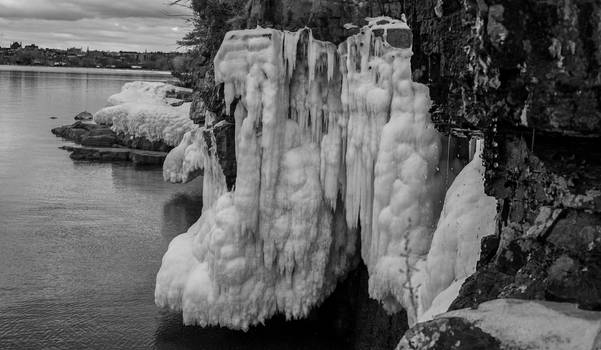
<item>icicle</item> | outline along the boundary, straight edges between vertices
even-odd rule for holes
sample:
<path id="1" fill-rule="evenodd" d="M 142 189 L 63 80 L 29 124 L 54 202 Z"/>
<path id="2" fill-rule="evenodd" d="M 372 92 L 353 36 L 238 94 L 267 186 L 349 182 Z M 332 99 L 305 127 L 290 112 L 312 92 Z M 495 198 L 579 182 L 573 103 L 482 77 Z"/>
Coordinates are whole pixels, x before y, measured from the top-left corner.
<path id="1" fill-rule="evenodd" d="M 327 75 L 328 81 L 332 80 L 334 76 L 334 71 L 336 62 L 335 57 L 336 51 L 335 53 L 336 48 L 331 45 L 327 47 Z"/>
<path id="2" fill-rule="evenodd" d="M 307 47 L 307 60 L 309 80 L 309 84 L 311 84 L 315 78 L 316 66 L 318 58 L 320 53 L 319 46 L 314 40 L 311 32 L 309 29 L 309 37 Z"/>
<path id="3" fill-rule="evenodd" d="M 211 147 L 209 148 L 202 134 L 207 132 L 200 131 L 196 135 L 195 145 L 200 145 L 200 149 L 204 163 L 203 186 L 203 208 L 212 206 L 215 201 L 222 195 L 227 192 L 227 187 L 225 177 L 221 168 L 216 151 L 216 140 L 213 132 L 209 132 Z"/>
<path id="4" fill-rule="evenodd" d="M 300 37 L 302 30 L 293 33 L 289 32 L 284 32 L 284 41 L 285 49 L 284 47 L 285 55 L 285 60 L 287 64 L 288 72 L 288 77 L 292 77 L 296 65 L 298 41 Z"/>

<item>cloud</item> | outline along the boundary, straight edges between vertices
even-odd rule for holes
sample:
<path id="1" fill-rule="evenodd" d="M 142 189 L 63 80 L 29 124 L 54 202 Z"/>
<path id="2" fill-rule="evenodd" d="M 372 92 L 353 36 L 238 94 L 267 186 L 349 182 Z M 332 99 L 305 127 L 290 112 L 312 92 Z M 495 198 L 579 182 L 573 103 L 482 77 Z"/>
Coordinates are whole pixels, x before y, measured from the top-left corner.
<path id="1" fill-rule="evenodd" d="M 165 51 L 172 51 L 178 48 L 176 43 L 190 28 L 185 20 L 191 15 L 191 11 L 182 7 L 167 6 L 167 0 L 120 0 L 116 1 L 98 0 L 0 0 L 0 46 L 6 46 L 13 41 L 19 41 L 25 44 L 34 43 L 42 47 L 62 48 L 77 47 L 106 50 Z"/>
<path id="2" fill-rule="evenodd" d="M 89 18 L 126 18 L 130 17 L 151 18 L 160 18 L 172 16 L 182 16 L 189 15 L 189 11 L 183 7 L 179 6 L 169 6 L 167 0 L 120 0 L 116 1 L 98 0 L 0 0 L 0 17 L 16 19 L 36 19 L 57 20 L 74 21 Z"/>
<path id="3" fill-rule="evenodd" d="M 71 47 L 75 47 L 105 50 L 162 51 L 175 51 L 178 47 L 177 42 L 188 29 L 180 27 L 187 25 L 180 19 L 166 18 L 162 19 L 132 18 L 121 18 L 117 19 L 84 19 L 76 21 L 26 19 L 0 22 L 0 46 L 7 47 L 11 41 L 18 41 L 27 44 L 34 43 L 41 47 L 60 48 L 65 49 Z M 176 32 L 171 29 L 175 26 L 179 26 L 180 30 Z"/>

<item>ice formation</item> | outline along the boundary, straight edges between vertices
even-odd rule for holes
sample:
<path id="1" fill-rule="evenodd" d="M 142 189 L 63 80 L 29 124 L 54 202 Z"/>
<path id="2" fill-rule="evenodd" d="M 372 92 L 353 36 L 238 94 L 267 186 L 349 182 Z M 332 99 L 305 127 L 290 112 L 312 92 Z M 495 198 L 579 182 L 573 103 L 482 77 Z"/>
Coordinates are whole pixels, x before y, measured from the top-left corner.
<path id="1" fill-rule="evenodd" d="M 328 44 L 308 39 L 309 32 L 286 33 L 268 29 L 229 32 L 215 60 L 216 79 L 225 83 L 226 106 L 230 106 L 236 97 L 241 97 L 234 110 L 236 121 L 237 178 L 234 191 L 226 192 L 225 182 L 214 153 L 204 153 L 204 191 L 211 188 L 211 195 L 203 198 L 203 214 L 197 223 L 171 243 L 157 277 L 155 300 L 158 305 L 182 311 L 185 324 L 219 325 L 246 330 L 250 325 L 262 322 L 279 311 L 289 318 L 303 317 L 332 291 L 338 279 L 348 270 L 355 246 L 354 231 L 345 229 L 343 207 L 335 211 L 324 198 L 321 181 L 321 139 L 327 131 L 320 127 L 329 116 L 326 107 L 329 86 L 327 78 L 304 79 L 309 68 L 290 47 L 296 46 L 301 35 L 305 38 L 302 50 L 309 51 L 308 47 L 318 50 Z M 329 55 L 313 52 L 315 59 L 312 69 L 320 69 Z M 287 111 L 297 103 L 307 107 L 301 113 L 289 116 Z M 213 162 L 213 176 L 208 176 L 208 163 Z M 310 110 L 314 113 L 314 123 L 310 122 Z"/>
<path id="2" fill-rule="evenodd" d="M 164 83 L 142 82 L 131 82 L 124 85 L 120 93 L 112 96 L 108 100 L 111 105 L 100 110 L 94 114 L 94 121 L 99 124 L 110 125 L 113 131 L 137 137 L 143 137 L 151 141 L 162 141 L 171 146 L 175 146 L 180 143 L 185 133 L 197 128 L 189 117 L 190 103 L 184 103 L 179 106 L 171 106 L 167 97 L 168 93 L 175 93 L 189 90 Z"/>
<path id="3" fill-rule="evenodd" d="M 176 183 L 185 183 L 192 180 L 203 173 L 204 167 L 204 162 L 209 153 L 207 147 L 203 134 L 205 128 L 197 128 L 185 133 L 179 145 L 172 149 L 167 156 L 163 164 L 163 177 L 165 181 Z"/>
<path id="4" fill-rule="evenodd" d="M 169 105 L 172 100 L 169 96 L 176 96 L 183 93 L 192 93 L 191 89 L 184 88 L 175 86 L 167 83 L 158 82 L 135 81 L 124 84 L 120 92 L 109 97 L 108 100 L 109 105 L 114 106 L 130 102 L 135 102 L 142 103 L 146 102 L 154 104 L 158 102 Z"/>
<path id="5" fill-rule="evenodd" d="M 492 197 L 486 195 L 484 191 L 484 167 L 482 159 L 483 140 L 473 140 L 476 146 L 472 161 L 457 176 L 447 192 L 442 212 L 425 263 L 421 265 L 421 270 L 417 274 L 416 279 L 422 278 L 419 289 L 419 306 L 418 311 L 420 321 L 430 320 L 436 314 L 446 312 L 451 303 L 455 299 L 464 280 L 475 272 L 480 253 L 481 241 L 482 237 L 495 233 L 496 200 Z"/>
<path id="6" fill-rule="evenodd" d="M 194 129 L 197 127 L 189 117 L 190 103 L 186 103 L 177 107 L 166 105 L 147 103 L 128 102 L 123 104 L 104 108 L 95 113 L 94 120 L 97 124 L 112 125 L 111 129 L 117 133 L 122 133 L 138 137 L 144 137 L 150 141 L 164 141 L 167 145 L 174 146 L 178 145 L 181 141 L 185 133 Z"/>
<path id="7" fill-rule="evenodd" d="M 381 301 L 390 312 L 405 308 L 414 320 L 432 301 L 436 295 L 473 271 L 481 236 L 489 231 L 490 199 L 483 194 L 481 161 L 479 157 L 457 178 L 448 195 L 435 238 L 435 250 L 451 263 L 445 264 L 437 257 L 428 257 L 441 200 L 439 165 L 441 144 L 429 115 L 430 101 L 428 87 L 411 81 L 411 47 L 400 48 L 389 45 L 386 36 L 410 29 L 404 21 L 382 17 L 371 20 L 369 25 L 337 47 L 330 43 L 315 40 L 307 28 L 292 33 L 262 28 L 228 32 L 215 59 L 215 78 L 223 83 L 227 114 L 234 114 L 237 174 L 234 190 L 228 192 L 214 152 L 198 136 L 203 129 L 187 134 L 166 160 L 165 179 L 171 181 L 184 181 L 186 174 L 204 168 L 204 190 L 210 192 L 204 200 L 202 217 L 185 233 L 175 238 L 169 246 L 157 277 L 155 300 L 158 305 L 182 312 L 185 324 L 218 325 L 243 330 L 280 312 L 290 318 L 303 317 L 332 291 L 339 279 L 346 273 L 355 254 L 356 232 L 361 231 L 362 257 L 368 268 L 370 296 Z M 421 291 L 417 282 L 429 285 Z"/>

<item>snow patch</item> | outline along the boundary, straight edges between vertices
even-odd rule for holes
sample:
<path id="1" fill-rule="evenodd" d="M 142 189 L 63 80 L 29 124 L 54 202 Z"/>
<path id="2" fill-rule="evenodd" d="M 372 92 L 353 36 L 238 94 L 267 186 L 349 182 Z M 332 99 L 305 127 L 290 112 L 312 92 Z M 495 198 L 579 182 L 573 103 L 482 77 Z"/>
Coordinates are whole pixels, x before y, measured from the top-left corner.
<path id="1" fill-rule="evenodd" d="M 598 349 L 601 345 L 601 316 L 598 312 L 579 310 L 576 305 L 543 301 L 533 301 L 510 299 L 499 299 L 480 304 L 477 309 L 465 309 L 448 312 L 436 318 L 444 318 L 459 317 L 471 322 L 476 326 L 500 340 L 504 348 L 561 350 L 565 349 L 578 350 L 589 350 Z"/>
<path id="2" fill-rule="evenodd" d="M 179 106 L 170 106 L 168 94 L 186 93 L 190 90 L 159 82 L 145 82 L 138 81 L 124 84 L 121 92 L 110 97 L 108 101 L 111 106 L 103 108 L 94 114 L 94 121 L 99 124 L 110 125 L 113 131 L 136 137 L 143 137 L 152 142 L 161 141 L 170 146 L 177 146 L 182 140 L 185 133 L 197 128 L 189 117 L 191 103 L 184 103 Z"/>
<path id="3" fill-rule="evenodd" d="M 190 103 L 186 103 L 180 106 L 176 107 L 165 105 L 145 103 L 136 103 L 131 102 L 113 106 L 107 107 L 100 110 L 94 114 L 94 121 L 99 124 L 108 125 L 112 125 L 111 129 L 117 133 L 122 133 L 136 137 L 143 137 L 152 142 L 157 141 L 162 141 L 171 146 L 175 146 L 180 143 L 185 133 L 194 129 L 197 127 L 189 117 Z"/>
<path id="4" fill-rule="evenodd" d="M 129 102 L 146 103 L 156 103 L 169 104 L 170 101 L 168 97 L 170 95 L 176 95 L 185 93 L 189 94 L 193 91 L 190 89 L 184 88 L 161 82 L 134 81 L 134 82 L 125 83 L 120 92 L 109 97 L 108 100 L 109 105 L 114 106 Z"/>

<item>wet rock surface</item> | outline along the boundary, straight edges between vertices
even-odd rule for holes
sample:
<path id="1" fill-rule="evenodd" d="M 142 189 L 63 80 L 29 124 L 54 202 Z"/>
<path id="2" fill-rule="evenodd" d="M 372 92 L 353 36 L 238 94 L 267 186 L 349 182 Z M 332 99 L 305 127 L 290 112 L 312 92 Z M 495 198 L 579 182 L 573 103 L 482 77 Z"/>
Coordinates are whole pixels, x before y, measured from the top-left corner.
<path id="1" fill-rule="evenodd" d="M 82 146 L 63 146 L 62 148 L 70 152 L 70 158 L 74 160 L 100 161 L 104 162 L 121 161 L 129 161 L 137 165 L 162 165 L 168 151 L 172 148 L 161 141 L 152 142 L 142 137 L 134 137 L 129 135 L 117 134 L 107 126 L 96 124 L 92 122 L 85 122 L 80 120 L 72 124 L 54 128 L 50 131 L 57 136 L 67 139 L 81 145 Z"/>
<path id="2" fill-rule="evenodd" d="M 129 161 L 136 165 L 161 166 L 167 154 L 164 152 L 159 152 L 139 150 L 124 148 L 91 147 L 71 146 L 62 146 L 61 148 L 70 152 L 70 158 L 74 160 L 109 162 Z"/>
<path id="3" fill-rule="evenodd" d="M 73 118 L 76 120 L 91 120 L 93 119 L 93 115 L 90 113 L 86 111 L 84 111 L 78 114 Z"/>
<path id="4" fill-rule="evenodd" d="M 167 145 L 161 141 L 151 141 L 143 137 L 135 137 L 131 135 L 126 135 L 122 133 L 117 134 L 108 126 L 96 124 L 91 122 L 86 122 L 78 121 L 73 124 L 54 128 L 50 131 L 55 135 L 85 146 L 94 147 L 124 147 L 142 150 L 164 152 L 168 152 L 172 147 Z"/>

